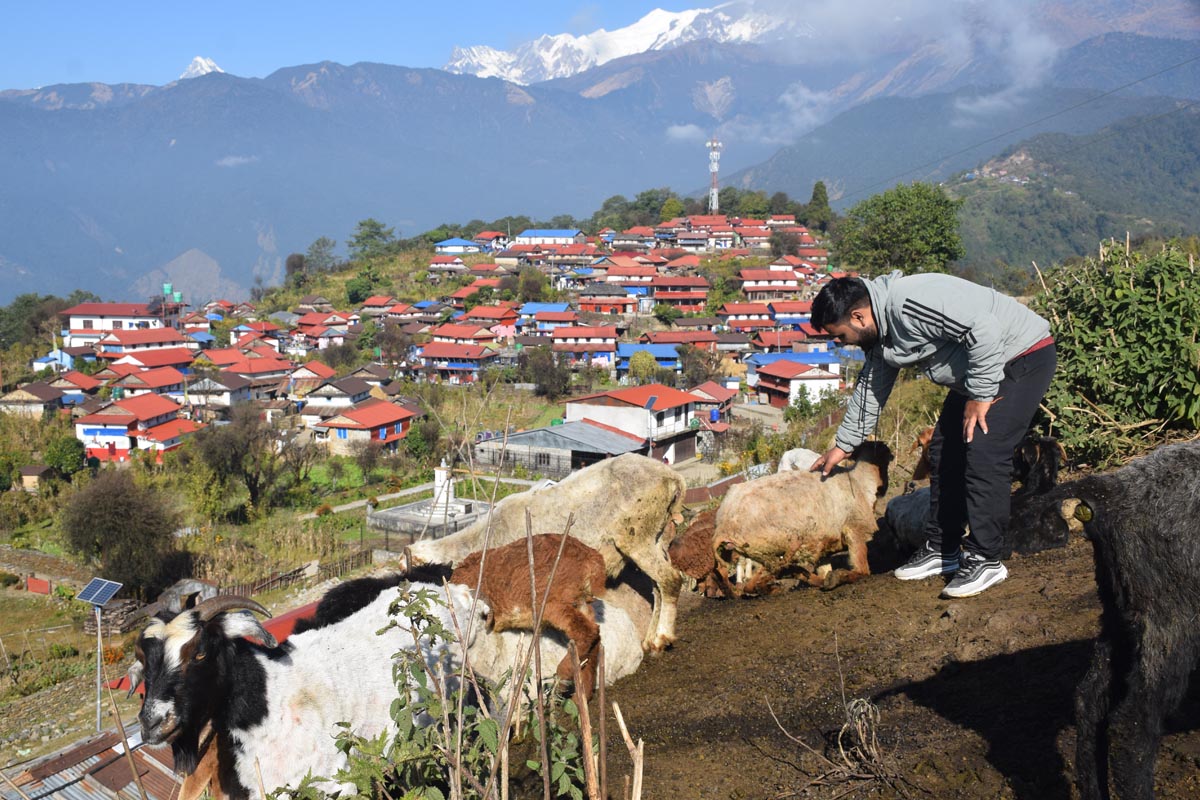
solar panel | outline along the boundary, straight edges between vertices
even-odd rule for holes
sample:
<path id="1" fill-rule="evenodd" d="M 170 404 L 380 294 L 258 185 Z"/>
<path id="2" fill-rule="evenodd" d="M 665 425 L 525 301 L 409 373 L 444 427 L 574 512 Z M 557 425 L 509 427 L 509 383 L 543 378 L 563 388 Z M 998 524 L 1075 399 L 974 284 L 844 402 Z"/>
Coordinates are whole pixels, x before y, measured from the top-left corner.
<path id="1" fill-rule="evenodd" d="M 123 587 L 122 583 L 115 582 L 100 578 L 93 578 L 76 597 L 77 600 L 84 601 L 96 606 L 103 606 L 112 599 L 119 590 Z"/>

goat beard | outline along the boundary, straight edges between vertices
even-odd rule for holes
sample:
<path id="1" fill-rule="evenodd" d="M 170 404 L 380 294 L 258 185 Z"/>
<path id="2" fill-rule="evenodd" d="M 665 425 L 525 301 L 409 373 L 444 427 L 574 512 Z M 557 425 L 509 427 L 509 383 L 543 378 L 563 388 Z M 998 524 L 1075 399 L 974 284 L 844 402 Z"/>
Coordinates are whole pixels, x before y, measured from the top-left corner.
<path id="1" fill-rule="evenodd" d="M 193 731 L 186 735 L 182 734 L 181 728 L 176 728 L 167 738 L 171 745 L 175 771 L 190 776 L 195 770 L 200 760 L 199 731 Z"/>

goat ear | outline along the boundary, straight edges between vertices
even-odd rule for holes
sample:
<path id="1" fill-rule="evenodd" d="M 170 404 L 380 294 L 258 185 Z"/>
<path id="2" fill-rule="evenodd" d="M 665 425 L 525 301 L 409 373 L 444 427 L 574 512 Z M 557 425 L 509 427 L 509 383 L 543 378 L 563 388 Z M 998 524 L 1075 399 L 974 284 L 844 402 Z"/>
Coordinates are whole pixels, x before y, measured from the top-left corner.
<path id="1" fill-rule="evenodd" d="M 224 614 L 220 622 L 222 632 L 227 638 L 234 639 L 244 637 L 250 637 L 260 640 L 266 647 L 273 648 L 279 644 L 273 635 L 266 631 L 255 617 L 250 612 L 230 612 Z"/>
<path id="2" fill-rule="evenodd" d="M 135 692 L 138 685 L 142 682 L 144 670 L 144 667 L 141 661 L 134 661 L 127 673 L 127 677 L 129 681 L 129 687 L 127 695 L 127 699 L 132 697 Z"/>

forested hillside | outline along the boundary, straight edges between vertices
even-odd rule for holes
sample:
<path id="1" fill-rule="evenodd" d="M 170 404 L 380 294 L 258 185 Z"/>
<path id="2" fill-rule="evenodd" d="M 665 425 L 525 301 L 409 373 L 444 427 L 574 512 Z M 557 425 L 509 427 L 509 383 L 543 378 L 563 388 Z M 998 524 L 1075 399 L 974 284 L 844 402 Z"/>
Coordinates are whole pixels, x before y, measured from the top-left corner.
<path id="1" fill-rule="evenodd" d="M 965 201 L 960 213 L 960 228 L 967 254 L 961 265 L 976 275 L 1001 277 L 1007 264 L 1023 274 L 1034 260 L 1040 265 L 1095 251 L 1097 242 L 1104 238 L 1147 235 L 1167 237 L 1200 233 L 1200 106 L 1191 103 L 1168 113 L 1124 120 L 1091 135 L 1044 134 L 1022 142 L 979 169 L 947 183 L 948 192 Z"/>

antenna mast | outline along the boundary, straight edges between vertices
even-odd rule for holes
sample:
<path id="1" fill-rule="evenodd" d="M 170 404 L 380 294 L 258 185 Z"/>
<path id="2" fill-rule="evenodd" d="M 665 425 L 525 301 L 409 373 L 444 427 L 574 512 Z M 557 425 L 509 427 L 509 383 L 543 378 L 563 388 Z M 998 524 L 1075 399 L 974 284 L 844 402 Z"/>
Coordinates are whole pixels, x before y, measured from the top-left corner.
<path id="1" fill-rule="evenodd" d="M 709 193 L 709 214 L 717 214 L 719 210 L 719 195 L 718 176 L 720 153 L 723 146 L 715 134 L 705 143 L 709 153 L 710 186 Z"/>

